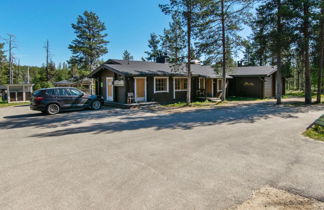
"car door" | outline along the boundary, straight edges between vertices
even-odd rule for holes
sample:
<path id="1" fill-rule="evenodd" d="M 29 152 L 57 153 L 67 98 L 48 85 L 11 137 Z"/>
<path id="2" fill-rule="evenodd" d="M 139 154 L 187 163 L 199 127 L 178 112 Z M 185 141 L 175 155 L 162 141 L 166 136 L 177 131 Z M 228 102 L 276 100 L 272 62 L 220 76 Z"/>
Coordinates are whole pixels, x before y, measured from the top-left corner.
<path id="1" fill-rule="evenodd" d="M 73 88 L 69 88 L 69 91 L 68 89 L 70 96 L 71 96 L 73 101 L 72 106 L 74 108 L 85 108 L 83 107 L 87 106 L 88 99 L 83 92 L 78 90 L 78 89 Z"/>
<path id="2" fill-rule="evenodd" d="M 68 109 L 73 107 L 73 99 L 70 95 L 67 89 L 68 88 L 58 88 L 57 90 L 56 88 L 57 95 L 56 93 L 57 97 L 57 100 L 60 105 L 63 109 Z"/>

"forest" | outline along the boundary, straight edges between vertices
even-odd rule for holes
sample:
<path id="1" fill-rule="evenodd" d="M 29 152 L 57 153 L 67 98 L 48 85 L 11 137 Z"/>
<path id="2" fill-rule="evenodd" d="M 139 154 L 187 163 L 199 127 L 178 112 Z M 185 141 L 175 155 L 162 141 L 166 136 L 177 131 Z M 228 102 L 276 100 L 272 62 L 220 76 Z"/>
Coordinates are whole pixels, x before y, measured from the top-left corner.
<path id="1" fill-rule="evenodd" d="M 324 45 L 324 0 L 187 0 L 169 0 L 167 4 L 158 5 L 162 13 L 169 16 L 171 20 L 168 27 L 164 29 L 161 33 L 153 32 L 149 35 L 148 48 L 141 60 L 155 62 L 160 56 L 168 56 L 170 62 L 175 66 L 187 63 L 188 83 L 191 76 L 190 63 L 194 60 L 200 60 L 202 64 L 214 66 L 215 70 L 222 74 L 224 81 L 227 69 L 234 66 L 255 66 L 272 65 L 278 67 L 277 80 L 285 79 L 289 90 L 296 90 L 303 91 L 306 104 L 312 103 L 312 95 L 317 94 L 316 102 L 321 102 L 321 95 L 323 91 Z M 14 57 L 15 41 L 16 36 L 8 34 L 0 45 L 0 84 L 21 83 L 29 82 L 35 84 L 35 89 L 53 86 L 53 82 L 68 79 L 86 77 L 90 72 L 103 63 L 102 56 L 107 55 L 109 42 L 105 24 L 94 12 L 86 11 L 71 25 L 75 33 L 75 38 L 68 47 L 72 55 L 67 61 L 56 64 L 51 60 L 50 51 L 50 42 L 46 41 L 44 53 L 45 60 L 42 66 L 27 66 L 19 63 L 19 59 Z M 281 103 L 281 92 L 282 86 L 281 82 L 277 82 L 277 104 Z M 133 59 L 133 55 L 126 49 L 121 57 L 125 59 Z M 251 35 L 243 36 L 243 30 L 247 27 L 251 29 Z M 190 103 L 190 82 L 188 88 L 187 102 Z M 227 84 L 222 83 L 224 92 Z M 224 93 L 222 100 L 227 100 Z"/>

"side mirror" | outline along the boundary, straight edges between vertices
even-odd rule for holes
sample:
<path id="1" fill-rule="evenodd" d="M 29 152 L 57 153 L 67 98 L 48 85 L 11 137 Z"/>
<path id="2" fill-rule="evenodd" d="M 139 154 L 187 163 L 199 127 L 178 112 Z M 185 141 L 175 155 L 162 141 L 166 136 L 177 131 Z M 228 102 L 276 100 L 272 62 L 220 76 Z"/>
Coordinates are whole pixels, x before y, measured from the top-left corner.
<path id="1" fill-rule="evenodd" d="M 83 97 L 84 95 L 84 93 L 82 93 L 78 96 Z"/>

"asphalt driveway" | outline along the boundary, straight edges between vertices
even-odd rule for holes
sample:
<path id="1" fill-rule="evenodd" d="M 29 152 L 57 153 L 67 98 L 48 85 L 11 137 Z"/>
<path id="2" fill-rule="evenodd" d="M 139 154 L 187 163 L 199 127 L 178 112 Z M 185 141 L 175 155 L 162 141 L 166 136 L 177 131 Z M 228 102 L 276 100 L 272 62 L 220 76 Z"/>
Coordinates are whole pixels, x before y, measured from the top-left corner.
<path id="1" fill-rule="evenodd" d="M 25 106 L 0 109 L 0 209 L 221 209 L 230 207 L 247 200 L 252 191 L 267 185 L 324 201 L 324 143 L 311 140 L 300 135 L 306 127 L 324 112 L 324 106 L 276 106 L 271 103 L 245 104 L 237 107 L 203 109 L 177 113 L 157 112 L 146 110 L 135 110 L 105 109 L 98 111 L 71 112 L 52 116 L 47 116 L 31 111 Z"/>

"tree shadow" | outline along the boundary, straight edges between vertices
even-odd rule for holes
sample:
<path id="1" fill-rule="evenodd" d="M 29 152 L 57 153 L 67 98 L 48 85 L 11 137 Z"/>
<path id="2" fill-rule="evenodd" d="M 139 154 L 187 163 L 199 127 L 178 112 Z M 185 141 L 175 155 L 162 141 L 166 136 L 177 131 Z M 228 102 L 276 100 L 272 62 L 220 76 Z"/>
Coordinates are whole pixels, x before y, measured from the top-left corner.
<path id="1" fill-rule="evenodd" d="M 113 108 L 105 108 L 96 111 L 92 110 L 70 111 L 57 114 L 58 115 L 48 115 L 38 112 L 27 114 L 22 114 L 6 116 L 2 116 L 4 120 L 0 121 L 0 129 L 30 128 L 34 129 L 37 128 L 53 128 L 64 127 L 77 124 L 82 123 L 88 120 L 96 120 L 113 117 L 127 115 L 129 116 L 138 114 L 138 110 L 129 110 Z M 151 112 L 153 111 L 147 110 L 146 112 Z"/>
<path id="2" fill-rule="evenodd" d="M 29 127 L 56 127 L 83 122 L 87 120 L 96 119 L 102 119 L 116 116 L 119 117 L 120 121 L 98 123 L 96 122 L 86 126 L 67 128 L 33 135 L 33 137 L 53 137 L 76 134 L 85 133 L 99 134 L 100 133 L 111 133 L 123 131 L 129 131 L 149 128 L 157 130 L 170 129 L 177 129 L 188 130 L 200 126 L 207 126 L 225 123 L 231 125 L 241 123 L 254 123 L 258 120 L 263 119 L 267 119 L 274 116 L 287 119 L 290 118 L 297 118 L 296 113 L 306 113 L 310 111 L 318 111 L 323 110 L 323 106 L 300 106 L 296 107 L 284 106 L 277 106 L 271 103 L 263 103 L 261 104 L 257 104 L 239 105 L 234 107 L 222 108 L 196 109 L 191 111 L 166 114 L 159 114 L 151 116 L 142 115 L 143 110 L 120 110 L 108 112 L 98 112 L 96 113 L 88 112 L 82 115 L 76 115 L 68 116 L 66 121 L 62 120 L 62 116 L 41 122 L 31 122 L 28 126 L 26 121 L 22 120 L 5 121 L 0 123 L 0 128 Z M 51 122 L 47 125 L 43 124 L 47 122 Z"/>

